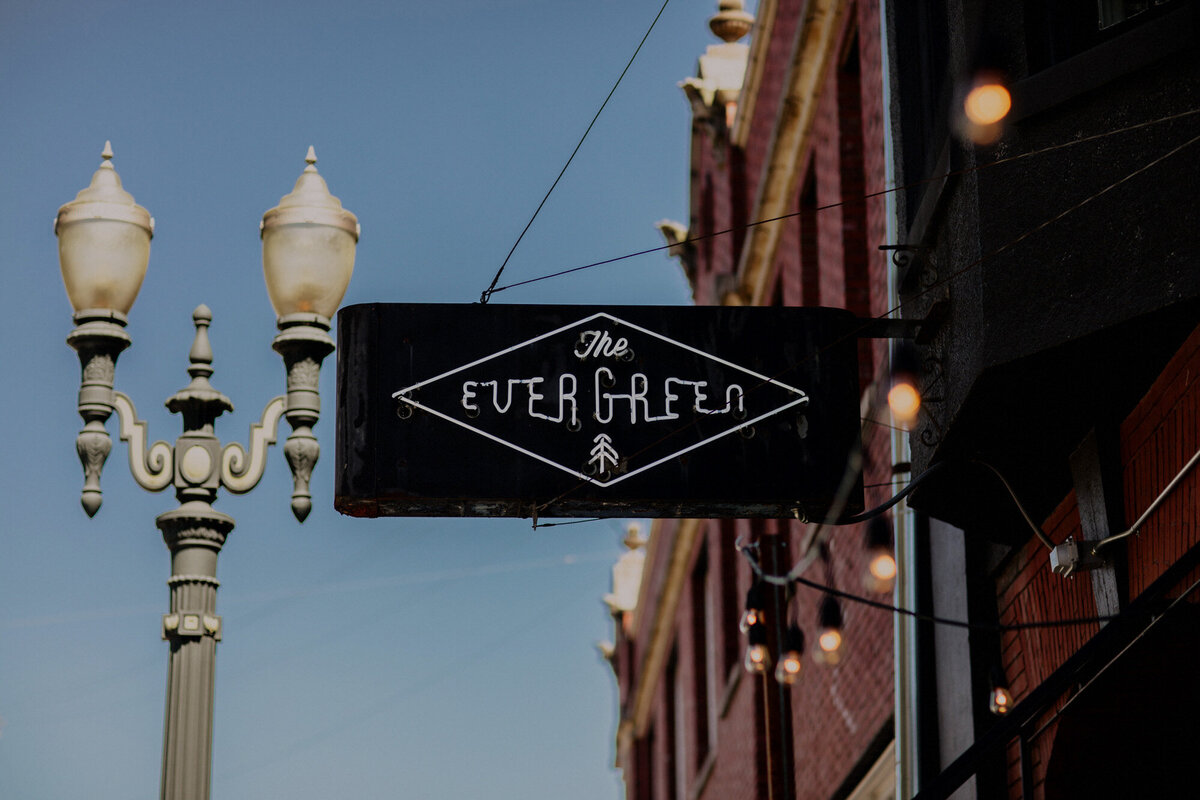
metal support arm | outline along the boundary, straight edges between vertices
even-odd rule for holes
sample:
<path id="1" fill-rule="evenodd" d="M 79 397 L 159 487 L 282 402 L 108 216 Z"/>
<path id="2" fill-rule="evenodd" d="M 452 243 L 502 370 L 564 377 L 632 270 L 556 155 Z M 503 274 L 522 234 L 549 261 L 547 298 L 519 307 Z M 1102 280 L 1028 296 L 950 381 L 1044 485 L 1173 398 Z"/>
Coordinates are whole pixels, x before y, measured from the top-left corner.
<path id="1" fill-rule="evenodd" d="M 148 426 L 145 421 L 138 419 L 135 407 L 131 399 L 122 393 L 114 392 L 114 407 L 118 414 L 120 426 L 120 439 L 128 444 L 130 472 L 139 486 L 150 491 L 161 491 L 171 484 L 173 473 L 173 448 L 164 441 L 156 441 L 147 451 L 146 447 Z"/>
<path id="2" fill-rule="evenodd" d="M 277 395 L 265 406 L 260 421 L 251 426 L 249 438 L 249 452 L 239 443 L 229 443 L 222 449 L 220 481 L 223 486 L 233 493 L 247 493 L 256 486 L 264 474 L 267 456 L 267 448 L 276 442 L 278 424 L 286 409 L 286 397 Z"/>

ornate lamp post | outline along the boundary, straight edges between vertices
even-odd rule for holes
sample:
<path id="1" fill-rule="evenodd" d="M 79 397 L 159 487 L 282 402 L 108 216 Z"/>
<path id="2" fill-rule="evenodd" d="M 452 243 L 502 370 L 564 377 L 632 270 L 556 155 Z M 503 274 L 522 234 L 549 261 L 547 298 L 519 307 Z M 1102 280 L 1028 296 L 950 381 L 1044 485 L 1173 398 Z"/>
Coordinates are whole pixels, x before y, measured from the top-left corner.
<path id="1" fill-rule="evenodd" d="M 293 429 L 283 448 L 293 475 L 292 511 L 302 523 L 311 509 L 309 480 L 320 449 L 312 430 L 320 415 L 318 384 L 321 362 L 335 348 L 328 330 L 352 274 L 359 229 L 355 215 L 343 208 L 316 170 L 313 148 L 294 190 L 264 215 L 261 225 L 264 272 L 279 331 L 272 346 L 282 356 L 287 372 L 287 395 L 273 398 L 251 429 L 248 449 L 237 443 L 221 444 L 214 432 L 214 419 L 234 406 L 210 384 L 213 357 L 207 331 L 213 315 L 203 304 L 193 312 L 196 334 L 189 355 L 190 383 L 167 400 L 168 410 L 183 417 L 183 431 L 172 446 L 160 440 L 147 448 L 146 422 L 139 420 L 132 400 L 113 389 L 117 357 L 132 342 L 124 327 L 147 268 L 154 220 L 123 188 L 112 163 L 112 147 L 107 143 L 90 185 L 60 209 L 55 221 L 60 263 L 76 326 L 66 341 L 79 353 L 82 371 L 78 410 L 85 424 L 75 440 L 85 476 L 81 502 L 88 515 L 95 516 L 101 505 L 100 473 L 113 445 L 104 422 L 117 411 L 121 438 L 128 443 L 130 469 L 137 484 L 153 492 L 173 486 L 180 505 L 155 519 L 171 554 L 170 610 L 163 618 L 163 638 L 170 642 L 161 798 L 175 800 L 203 800 L 209 796 L 216 641 L 221 639 L 221 618 L 216 615 L 216 560 L 235 520 L 211 508 L 220 487 L 239 494 L 253 490 L 264 473 L 267 446 L 274 443 L 280 417 L 285 416 Z"/>

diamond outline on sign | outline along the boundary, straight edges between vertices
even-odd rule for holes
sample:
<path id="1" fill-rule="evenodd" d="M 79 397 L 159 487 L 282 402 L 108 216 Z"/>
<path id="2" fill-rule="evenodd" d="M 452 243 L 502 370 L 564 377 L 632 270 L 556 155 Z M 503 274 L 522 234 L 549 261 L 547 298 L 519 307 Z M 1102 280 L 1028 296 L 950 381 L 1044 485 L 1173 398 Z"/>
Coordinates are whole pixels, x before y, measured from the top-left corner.
<path id="1" fill-rule="evenodd" d="M 801 390 L 656 332 L 619 318 L 605 312 L 598 312 L 438 375 L 394 392 L 392 398 L 429 413 L 596 486 L 606 488 L 746 428 L 798 405 L 806 405 L 809 401 L 807 394 Z M 674 452 L 655 461 L 605 481 L 566 466 L 421 403 L 407 395 L 425 386 L 528 346 L 545 339 L 600 318 L 604 318 L 726 366 L 797 395 L 791 402 Z"/>

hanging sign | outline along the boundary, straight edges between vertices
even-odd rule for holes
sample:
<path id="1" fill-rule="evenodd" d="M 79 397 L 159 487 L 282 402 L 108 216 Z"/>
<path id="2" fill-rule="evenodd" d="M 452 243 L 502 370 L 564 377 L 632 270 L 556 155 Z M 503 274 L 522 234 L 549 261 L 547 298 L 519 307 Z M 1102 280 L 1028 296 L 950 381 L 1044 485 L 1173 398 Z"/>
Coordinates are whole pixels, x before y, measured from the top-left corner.
<path id="1" fill-rule="evenodd" d="M 847 311 L 823 308 L 635 307 L 403 304 L 365 304 L 343 308 L 338 315 L 336 508 L 355 516 L 821 517 L 830 507 L 860 433 L 856 318 Z M 851 491 L 846 509 L 861 508 L 861 484 Z"/>

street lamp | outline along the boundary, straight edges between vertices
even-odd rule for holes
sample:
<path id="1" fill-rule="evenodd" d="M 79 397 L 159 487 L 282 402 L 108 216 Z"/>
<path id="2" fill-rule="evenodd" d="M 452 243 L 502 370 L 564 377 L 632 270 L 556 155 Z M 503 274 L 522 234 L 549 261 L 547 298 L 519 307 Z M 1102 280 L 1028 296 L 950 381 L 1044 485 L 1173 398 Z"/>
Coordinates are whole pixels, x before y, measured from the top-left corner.
<path id="1" fill-rule="evenodd" d="M 180 505 L 155 520 L 171 553 L 170 610 L 163 618 L 162 636 L 170 642 L 161 798 L 199 800 L 209 797 L 215 646 L 221 637 L 221 618 L 216 615 L 216 560 L 235 520 L 211 508 L 220 487 L 239 494 L 255 488 L 264 473 L 267 446 L 274 443 L 281 415 L 293 428 L 283 448 L 293 476 L 292 511 L 301 523 L 312 509 L 309 482 L 320 448 L 312 431 L 321 411 L 318 384 L 321 362 L 335 348 L 328 330 L 351 277 L 359 231 L 356 217 L 341 206 L 317 171 L 312 147 L 294 190 L 264 215 L 261 225 L 264 272 L 279 331 L 271 346 L 283 357 L 287 375 L 287 395 L 272 398 L 251 430 L 248 450 L 238 443 L 221 444 L 213 431 L 215 418 L 233 408 L 231 401 L 210 384 L 213 356 L 207 332 L 213 314 L 202 304 L 192 313 L 196 331 L 189 355 L 190 383 L 167 400 L 168 410 L 183 417 L 183 432 L 172 446 L 160 440 L 147 448 L 147 424 L 139 419 L 132 400 L 114 389 L 116 359 L 132 341 L 124 329 L 148 264 L 154 220 L 123 188 L 112 163 L 111 145 L 106 143 L 101 162 L 88 187 L 60 208 L 55 223 L 61 269 L 76 326 L 66 341 L 77 351 L 83 368 L 77 409 L 85 424 L 75 440 L 85 477 L 81 501 L 87 514 L 94 517 L 101 505 L 100 475 L 112 445 L 104 422 L 117 411 L 121 438 L 129 444 L 129 468 L 137 484 L 152 492 L 174 486 Z"/>

